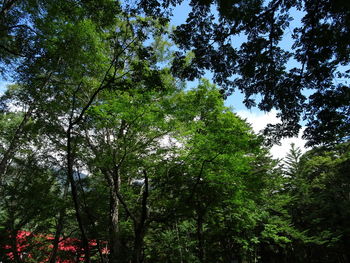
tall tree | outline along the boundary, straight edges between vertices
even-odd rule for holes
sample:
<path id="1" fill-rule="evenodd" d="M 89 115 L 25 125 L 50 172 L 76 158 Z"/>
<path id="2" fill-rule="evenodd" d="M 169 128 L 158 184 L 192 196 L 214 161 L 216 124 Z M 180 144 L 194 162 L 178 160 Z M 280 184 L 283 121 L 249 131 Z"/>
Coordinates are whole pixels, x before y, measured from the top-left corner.
<path id="1" fill-rule="evenodd" d="M 295 176 L 300 173 L 300 166 L 299 161 L 300 163 L 300 158 L 302 155 L 301 149 L 298 146 L 297 148 L 293 142 L 291 145 L 291 146 L 290 150 L 284 159 L 285 173 L 287 175 L 291 177 Z"/>
<path id="2" fill-rule="evenodd" d="M 41 131 L 47 140 L 51 140 L 56 147 L 53 154 L 59 154 L 66 153 L 65 162 L 67 175 L 76 212 L 77 221 L 81 234 L 82 243 L 85 250 L 85 261 L 89 263 L 89 248 L 86 227 L 83 218 L 83 206 L 74 176 L 74 170 L 77 165 L 75 157 L 78 145 L 76 133 L 84 119 L 86 112 L 92 104 L 96 103 L 97 96 L 104 89 L 130 89 L 134 83 L 160 83 L 157 65 L 155 47 L 146 44 L 146 40 L 153 34 L 155 40 L 164 32 L 163 27 L 155 20 L 134 16 L 122 11 L 120 5 L 114 1 L 101 1 L 98 5 L 74 1 L 54 2 L 39 1 L 31 8 L 31 3 L 27 2 L 11 6 L 14 18 L 14 24 L 25 21 L 25 28 L 29 27 L 34 28 L 36 33 L 30 38 L 30 46 L 25 47 L 31 50 L 29 55 L 20 56 L 9 62 L 16 66 L 12 72 L 12 77 L 20 86 L 16 99 L 22 104 L 22 109 L 29 108 L 28 112 L 15 130 L 11 143 L 7 145 L 1 160 L 1 175 L 4 175 L 8 165 L 19 146 L 19 140 L 23 135 L 23 126 L 32 118 L 41 127 Z M 22 14 L 17 11 L 27 11 L 22 19 Z M 10 33 L 17 37 L 16 32 Z"/>
<path id="3" fill-rule="evenodd" d="M 290 0 L 286 1 L 276 0 L 263 1 L 259 0 L 241 1 L 201 0 L 186 1 L 181 0 L 165 1 L 159 0 L 143 1 L 137 1 L 146 14 L 168 17 L 172 6 L 176 6 L 182 3 L 188 3 L 191 10 L 185 23 L 175 29 L 173 38 L 181 50 L 175 53 L 173 68 L 174 74 L 190 80 L 197 78 L 208 71 L 212 72 L 214 82 L 221 86 L 224 94 L 229 94 L 237 90 L 245 94 L 244 104 L 249 108 L 255 106 L 264 111 L 269 111 L 274 108 L 279 111 L 278 115 L 283 123 L 267 127 L 267 131 L 273 132 L 272 140 L 287 136 L 297 135 L 300 128 L 299 121 L 304 118 L 307 127 L 304 133 L 309 145 L 344 141 L 349 138 L 349 112 L 350 90 L 346 81 L 349 76 L 346 68 L 349 64 L 350 22 L 350 5 L 344 1 L 322 0 Z M 292 33 L 290 26 L 295 14 L 303 17 L 297 23 Z M 285 48 L 286 35 L 292 35 L 291 48 Z M 257 102 L 254 97 L 257 94 L 261 95 L 261 100 Z"/>
<path id="4" fill-rule="evenodd" d="M 154 251 L 156 244 L 145 243 L 149 238 L 149 232 L 154 234 L 159 224 L 171 225 L 185 218 L 194 224 L 195 248 L 191 253 L 194 261 L 205 262 L 215 257 L 209 241 L 211 235 L 219 239 L 218 235 L 204 229 L 211 228 L 220 231 L 221 224 L 215 224 L 216 212 L 223 210 L 231 202 L 239 203 L 250 198 L 246 188 L 253 189 L 258 184 L 260 173 L 254 173 L 250 167 L 254 155 L 260 152 L 259 146 L 262 141 L 250 132 L 250 127 L 223 106 L 223 101 L 218 91 L 206 81 L 202 82 L 198 89 L 186 92 L 174 89 L 172 82 L 168 82 L 168 90 L 163 92 L 145 92 L 140 90 L 119 92 L 109 91 L 101 93 L 99 99 L 100 103 L 89 110 L 88 120 L 82 133 L 85 137 L 88 151 L 84 155 L 93 173 L 91 179 L 103 176 L 109 192 L 109 242 L 111 247 L 110 262 L 145 262 L 151 255 L 143 253 L 144 249 Z M 229 254 L 230 250 L 217 243 L 219 250 Z M 129 232 L 131 240 L 125 239 L 125 231 Z M 241 213 L 237 208 L 236 213 Z"/>

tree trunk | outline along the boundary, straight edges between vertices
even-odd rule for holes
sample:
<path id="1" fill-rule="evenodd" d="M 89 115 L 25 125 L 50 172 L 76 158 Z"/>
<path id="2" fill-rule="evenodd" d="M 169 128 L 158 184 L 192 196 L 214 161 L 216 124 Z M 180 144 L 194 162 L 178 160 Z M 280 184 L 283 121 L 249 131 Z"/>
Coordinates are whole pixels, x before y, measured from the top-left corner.
<path id="1" fill-rule="evenodd" d="M 136 224 L 135 226 L 134 235 L 135 233 L 134 242 L 133 261 L 133 263 L 139 263 L 143 262 L 143 253 L 142 253 L 144 233 L 144 224 L 143 226 L 140 222 L 139 224 Z"/>
<path id="2" fill-rule="evenodd" d="M 198 256 L 199 260 L 201 263 L 205 262 L 204 242 L 203 239 L 203 213 L 202 213 L 199 208 L 197 211 L 197 231 L 198 249 Z"/>
<path id="3" fill-rule="evenodd" d="M 66 216 L 66 209 L 64 206 L 60 209 L 58 217 L 59 216 L 56 228 L 55 236 L 53 242 L 53 248 L 50 257 L 49 262 L 52 263 L 56 263 L 56 259 L 60 240 L 59 240 L 62 233 L 64 221 L 64 217 Z M 67 180 L 64 187 L 63 200 L 65 200 L 68 194 L 68 191 L 69 183 Z"/>
<path id="4" fill-rule="evenodd" d="M 11 233 L 11 240 L 10 238 L 11 245 L 11 249 L 13 254 L 13 258 L 16 263 L 21 263 L 22 261 L 19 254 L 21 253 L 17 250 L 17 239 L 18 231 L 16 230 L 12 230 Z"/>
<path id="5" fill-rule="evenodd" d="M 65 215 L 65 209 L 63 209 L 59 212 L 59 216 L 56 228 L 55 236 L 53 242 L 53 248 L 50 257 L 49 262 L 52 263 L 56 263 L 56 259 L 60 240 L 59 241 L 63 228 L 63 223 Z"/>
<path id="6" fill-rule="evenodd" d="M 146 170 L 143 170 L 144 178 L 145 182 L 144 189 L 142 194 L 141 211 L 141 215 L 139 220 L 134 221 L 134 248 L 133 259 L 133 263 L 139 263 L 143 262 L 143 250 L 142 252 L 143 245 L 143 241 L 146 230 L 146 221 L 148 218 L 148 209 L 147 204 L 149 192 L 148 193 L 149 187 L 149 183 L 147 174 Z"/>
<path id="7" fill-rule="evenodd" d="M 110 243 L 110 262 L 113 263 L 117 263 L 121 262 L 121 253 L 120 249 L 121 249 L 120 243 L 119 232 L 119 201 L 115 191 L 112 188 L 110 191 L 110 225 L 109 229 Z"/>
<path id="8" fill-rule="evenodd" d="M 72 197 L 74 205 L 76 217 L 81 234 L 82 247 L 84 251 L 84 262 L 89 263 L 90 261 L 90 254 L 88 240 L 84 226 L 82 220 L 79 202 L 78 199 L 78 194 L 76 184 L 74 180 L 73 163 L 72 146 L 71 127 L 72 129 L 71 124 L 68 128 L 67 133 L 67 173 L 68 181 L 70 182 L 71 190 Z"/>

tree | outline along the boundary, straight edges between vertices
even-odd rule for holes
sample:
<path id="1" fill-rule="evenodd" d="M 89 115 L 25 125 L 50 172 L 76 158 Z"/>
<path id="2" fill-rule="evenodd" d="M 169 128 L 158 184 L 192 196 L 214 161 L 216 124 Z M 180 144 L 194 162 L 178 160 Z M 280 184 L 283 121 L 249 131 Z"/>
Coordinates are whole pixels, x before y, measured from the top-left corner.
<path id="1" fill-rule="evenodd" d="M 34 235 L 52 231 L 55 227 L 55 220 L 56 212 L 62 205 L 67 206 L 65 199 L 61 192 L 62 183 L 58 179 L 58 173 L 53 170 L 50 166 L 50 162 L 43 163 L 40 155 L 30 149 L 27 144 L 27 147 L 21 147 L 21 151 L 12 161 L 11 165 L 8 170 L 6 179 L 1 187 L 1 194 L 3 198 L 0 202 L 0 216 L 1 220 L 0 229 L 1 241 L 0 248 L 1 260 L 7 260 L 6 255 L 11 254 L 16 262 L 22 262 L 20 259 L 24 254 L 31 255 L 35 254 L 37 260 L 43 260 L 46 256 L 45 251 L 40 248 L 44 244 L 37 243 Z M 23 245 L 16 237 L 27 230 L 29 230 L 26 241 Z M 21 251 L 18 249 L 22 246 Z M 10 248 L 6 247 L 10 244 Z"/>
<path id="2" fill-rule="evenodd" d="M 14 57 L 9 63 L 13 65 L 20 61 L 19 66 L 15 68 L 11 75 L 18 85 L 16 96 L 6 95 L 5 99 L 9 99 L 13 102 L 21 102 L 22 109 L 29 108 L 15 131 L 1 158 L 0 172 L 3 177 L 12 158 L 20 146 L 19 142 L 24 135 L 23 128 L 31 118 L 40 128 L 41 134 L 55 145 L 54 154 L 65 152 L 67 158 L 60 160 L 65 162 L 66 170 L 76 214 L 77 221 L 81 234 L 82 243 L 85 250 L 85 261 L 90 262 L 88 239 L 83 218 L 83 206 L 79 198 L 79 190 L 74 178 L 74 170 L 77 166 L 75 156 L 77 149 L 77 138 L 75 134 L 78 127 L 85 117 L 86 112 L 92 104 L 96 103 L 97 95 L 104 89 L 129 89 L 135 83 L 144 83 L 161 84 L 156 60 L 160 53 L 156 51 L 157 46 L 151 46 L 144 43 L 152 34 L 156 40 L 165 32 L 161 24 L 154 20 L 135 16 L 122 11 L 119 4 L 113 1 L 101 1 L 98 7 L 93 4 L 73 1 L 67 2 L 38 2 L 32 8 L 30 2 L 24 2 L 18 5 L 14 3 L 7 7 L 7 2 L 3 7 L 9 16 L 13 15 L 14 25 L 6 25 L 4 30 L 9 35 L 13 34 L 15 38 L 20 36 L 9 29 L 18 27 L 17 23 L 24 21 L 28 24 L 23 27 L 33 29 L 37 32 L 29 38 L 30 45 L 25 47 L 30 51 L 27 55 Z M 19 11 L 29 11 L 24 14 L 24 19 Z M 98 16 L 95 9 L 103 11 Z"/>
<path id="3" fill-rule="evenodd" d="M 302 155 L 301 149 L 299 147 L 295 147 L 295 144 L 293 143 L 291 144 L 291 148 L 290 150 L 286 156 L 284 161 L 285 169 L 285 174 L 289 176 L 295 176 L 299 172 L 298 170 L 300 166 L 299 164 L 300 158 Z"/>
<path id="4" fill-rule="evenodd" d="M 231 203 L 242 203 L 250 198 L 249 190 L 253 190 L 261 174 L 252 172 L 250 166 L 255 154 L 259 153 L 262 141 L 251 132 L 249 126 L 223 106 L 223 101 L 217 89 L 206 81 L 202 81 L 197 89 L 185 92 L 175 88 L 170 76 L 163 78 L 168 80 L 168 89 L 163 92 L 144 92 L 139 89 L 132 91 L 106 91 L 100 94 L 99 99 L 100 103 L 90 109 L 81 136 L 85 137 L 88 151 L 81 152 L 83 160 L 88 163 L 93 174 L 90 180 L 98 180 L 102 175 L 109 194 L 109 241 L 111 249 L 110 262 L 126 262 L 130 259 L 134 262 L 142 262 L 155 259 L 151 251 L 158 251 L 159 245 L 151 241 L 159 234 L 158 228 L 162 225 L 171 236 L 174 230 L 191 225 L 193 247 L 186 257 L 199 262 L 205 262 L 224 252 L 227 258 L 232 258 L 230 249 L 217 241 L 217 248 L 212 247 L 211 239 L 220 240 L 222 227 L 228 227 L 217 222 L 222 214 L 233 209 L 238 215 L 241 211 Z M 186 244 L 180 242 L 179 249 L 185 251 Z M 183 237 L 174 237 L 178 239 L 187 240 Z M 233 237 L 227 236 L 228 241 Z M 239 209 L 246 209 L 244 205 Z"/>
<path id="5" fill-rule="evenodd" d="M 301 156 L 298 161 L 295 160 L 299 155 L 297 149 L 292 148 L 289 157 L 294 156 L 294 160 L 285 174 L 287 190 L 291 198 L 291 200 L 287 208 L 291 217 L 293 225 L 302 235 L 291 243 L 290 251 L 291 257 L 294 262 L 348 262 L 349 256 L 346 248 L 349 241 L 348 226 L 345 219 L 350 211 L 347 209 L 349 200 L 347 193 L 349 186 L 348 178 L 346 170 L 349 164 L 348 155 L 349 150 L 348 143 L 344 143 L 329 147 L 320 147 L 312 149 Z"/>
<path id="6" fill-rule="evenodd" d="M 300 1 L 290 0 L 286 1 L 276 0 L 265 1 L 255 0 L 249 1 L 193 0 L 189 2 L 191 10 L 185 23 L 177 27 L 172 36 L 180 50 L 175 53 L 173 71 L 175 75 L 191 80 L 199 77 L 208 71 L 212 72 L 214 82 L 222 87 L 222 92 L 226 95 L 236 90 L 242 91 L 245 95 L 244 103 L 249 108 L 255 106 L 264 111 L 269 111 L 274 108 L 279 111 L 278 116 L 282 119 L 282 124 L 270 125 L 266 131 L 272 133 L 272 141 L 282 137 L 297 135 L 301 127 L 299 122 L 302 118 L 307 122 L 304 134 L 309 146 L 349 140 L 349 112 L 350 90 L 346 80 L 349 76 L 345 68 L 349 63 L 350 23 L 350 5 L 342 1 L 324 0 Z M 139 5 L 146 14 L 169 17 L 168 7 L 185 2 L 181 0 L 165 1 L 157 0 L 147 1 L 139 0 Z M 295 29 L 291 33 L 289 26 L 296 11 L 303 16 Z M 289 33 L 294 41 L 291 49 L 283 48 L 281 43 Z M 236 43 L 237 37 L 246 38 L 240 46 Z M 261 100 L 257 102 L 253 97 L 257 94 L 261 95 Z M 293 66 L 288 65 L 293 62 Z"/>
<path id="7" fill-rule="evenodd" d="M 189 92 L 187 96 L 178 102 L 178 107 L 185 110 L 180 111 L 179 117 L 189 115 L 192 121 L 187 124 L 190 130 L 184 141 L 184 155 L 180 161 L 183 172 L 183 188 L 181 192 L 181 196 L 177 196 L 176 192 L 171 192 L 179 201 L 179 206 L 187 209 L 187 217 L 189 222 L 193 222 L 195 229 L 193 234 L 196 238 L 196 255 L 198 262 L 206 262 L 214 260 L 224 259 L 233 260 L 233 251 L 227 247 L 237 245 L 231 235 L 227 239 L 226 248 L 224 244 L 216 243 L 223 237 L 219 233 L 222 228 L 227 227 L 224 216 L 226 211 L 228 217 L 233 213 L 246 208 L 240 207 L 236 210 L 230 205 L 246 201 L 248 189 L 252 181 L 260 179 L 258 174 L 252 174 L 250 163 L 259 150 L 259 139 L 252 134 L 249 127 L 225 107 L 218 91 L 210 87 L 209 83 L 202 82 L 197 92 Z M 192 105 L 189 109 L 185 109 L 187 104 Z M 173 180 L 180 180 L 175 177 Z M 225 223 L 220 224 L 223 220 Z"/>
<path id="8" fill-rule="evenodd" d="M 259 1 L 238 2 L 233 6 L 218 0 L 219 21 L 208 21 L 213 1 L 191 1 L 193 10 L 186 25 L 177 27 L 172 38 L 190 53 L 175 52 L 171 70 L 167 64 L 172 57 L 163 36 L 169 34 L 164 17 L 148 17 L 145 13 L 157 14 L 182 1 L 168 1 L 157 11 L 157 1 L 141 2 L 142 10 L 131 4 L 106 0 L 94 1 L 3 1 L 0 6 L 0 36 L 1 70 L 16 82 L 0 98 L 0 194 L 5 197 L 0 201 L 1 237 L 16 262 L 21 262 L 16 236 L 25 232 L 28 243 L 20 247 L 28 252 L 32 261 L 56 262 L 63 259 L 88 262 L 229 262 L 233 261 L 290 262 L 345 262 L 349 260 L 348 208 L 348 180 L 349 160 L 347 143 L 315 149 L 303 155 L 293 145 L 284 165 L 271 159 L 263 146 L 264 138 L 253 133 L 250 126 L 224 106 L 223 93 L 207 81 L 202 79 L 196 89 L 186 90 L 182 79 L 199 77 L 205 70 L 214 70 L 214 81 L 227 91 L 233 86 L 245 91 L 247 105 L 254 105 L 253 94 L 264 93 L 259 106 L 262 110 L 281 109 L 283 135 L 295 135 L 304 106 L 309 123 L 310 144 L 325 143 L 347 140 L 347 87 L 336 86 L 332 80 L 340 63 L 347 64 L 345 49 L 337 39 L 341 36 L 346 39 L 347 9 L 341 10 L 332 2 L 320 1 L 314 18 L 310 15 L 317 5 L 312 1 L 272 1 L 264 4 Z M 282 50 L 279 43 L 293 7 L 306 10 L 301 31 L 296 31 L 295 58 L 302 67 L 289 70 L 284 66 L 291 54 Z M 248 38 L 237 51 L 228 42 L 232 36 L 245 32 Z M 319 85 L 307 103 L 301 92 L 303 86 L 312 89 Z M 327 50 L 329 29 L 340 33 L 331 38 L 337 48 Z M 76 241 L 73 249 L 65 252 L 60 250 L 65 240 Z M 315 42 L 309 35 L 319 32 L 321 40 Z M 314 132 L 319 128 L 326 128 L 318 137 Z M 324 103 L 327 95 L 333 95 L 329 102 Z M 312 120 L 320 113 L 320 122 Z M 325 252 L 315 254 L 321 247 Z M 337 218 L 326 218 L 335 213 Z"/>

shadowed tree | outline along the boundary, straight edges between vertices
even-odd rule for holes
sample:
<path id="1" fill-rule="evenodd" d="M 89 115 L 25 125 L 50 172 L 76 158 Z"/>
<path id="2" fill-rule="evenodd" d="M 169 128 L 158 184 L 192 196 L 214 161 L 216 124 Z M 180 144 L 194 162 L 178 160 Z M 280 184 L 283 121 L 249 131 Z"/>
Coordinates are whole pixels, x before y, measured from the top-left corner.
<path id="1" fill-rule="evenodd" d="M 249 108 L 256 106 L 262 111 L 278 110 L 282 123 L 269 126 L 266 131 L 273 142 L 284 136 L 296 136 L 300 128 L 299 121 L 303 119 L 307 122 L 304 134 L 309 146 L 326 143 L 339 142 L 349 139 L 350 121 L 350 89 L 346 81 L 349 77 L 348 67 L 350 60 L 350 3 L 338 0 L 271 0 L 267 1 L 257 0 L 242 1 L 212 0 L 188 0 L 190 11 L 185 23 L 175 28 L 172 37 L 181 50 L 174 53 L 173 74 L 189 80 L 194 80 L 208 71 L 213 74 L 213 81 L 221 87 L 224 95 L 230 94 L 234 91 L 241 91 L 245 96 L 244 103 Z M 139 5 L 146 14 L 169 17 L 172 9 L 166 8 L 182 4 L 184 0 L 152 0 L 148 1 L 140 0 Z M 301 15 L 301 21 L 297 21 L 296 26 L 291 33 L 290 26 L 295 14 Z M 291 35 L 291 48 L 286 48 L 281 42 L 286 41 L 286 35 Z M 262 100 L 256 101 L 256 95 Z"/>

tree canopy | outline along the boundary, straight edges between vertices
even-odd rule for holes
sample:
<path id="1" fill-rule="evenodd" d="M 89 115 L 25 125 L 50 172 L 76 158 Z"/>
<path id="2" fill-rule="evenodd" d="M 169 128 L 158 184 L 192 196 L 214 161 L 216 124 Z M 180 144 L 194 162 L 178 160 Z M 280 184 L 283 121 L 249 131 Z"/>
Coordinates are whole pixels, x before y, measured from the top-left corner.
<path id="1" fill-rule="evenodd" d="M 249 108 L 255 106 L 264 111 L 276 110 L 283 123 L 268 127 L 266 133 L 270 132 L 273 138 L 296 135 L 300 129 L 300 120 L 307 122 L 304 134 L 309 146 L 343 141 L 349 139 L 349 120 L 350 90 L 347 82 L 350 50 L 350 4 L 343 1 L 323 0 L 290 0 L 286 1 L 276 0 L 263 1 L 259 0 L 245 1 L 193 0 L 188 2 L 191 10 L 185 23 L 175 28 L 172 37 L 181 51 L 176 52 L 173 65 L 174 74 L 190 80 L 197 78 L 209 71 L 213 73 L 213 81 L 221 87 L 223 93 L 227 95 L 238 90 L 245 94 L 244 104 Z M 149 15 L 169 17 L 168 8 L 178 5 L 186 1 L 139 0 L 139 5 Z M 302 16 L 293 29 L 289 28 L 295 15 Z M 287 35 L 291 48 L 284 44 Z M 186 58 L 190 53 L 190 63 Z"/>
<path id="2" fill-rule="evenodd" d="M 117 1 L 111 0 L 85 1 L 3 0 L 0 5 L 0 74 L 13 82 L 0 97 L 0 262 L 84 262 L 89 263 L 196 262 L 326 262 L 345 263 L 350 261 L 349 204 L 349 88 L 346 82 L 336 80 L 348 78 L 349 48 L 349 6 L 336 1 L 277 0 L 265 1 L 213 1 L 193 0 L 187 21 L 173 30 L 168 29 L 173 6 L 181 4 L 183 0 Z M 278 110 L 283 123 L 268 128 L 265 134 L 256 135 L 249 124 L 224 105 L 224 98 L 237 89 L 245 94 L 245 104 L 249 107 L 257 106 L 264 111 Z M 266 144 L 298 133 L 301 118 L 307 123 L 305 133 L 309 146 L 322 144 L 304 153 L 293 145 L 285 159 L 273 160 Z M 304 16 L 293 33 L 294 44 L 291 50 L 283 50 L 282 43 L 294 11 Z M 197 87 L 187 89 L 186 80 L 198 79 Z M 200 77 L 208 71 L 213 73 L 213 83 Z M 236 46 L 236 37 L 244 42 Z M 260 93 L 261 101 L 253 100 Z"/>
<path id="3" fill-rule="evenodd" d="M 304 134 L 309 146 L 343 141 L 349 138 L 349 88 L 346 80 L 348 76 L 350 32 L 350 9 L 349 4 L 338 1 L 325 0 L 321 1 L 292 0 L 250 1 L 213 1 L 194 0 L 188 2 L 191 10 L 185 23 L 177 27 L 171 35 L 179 50 L 173 56 L 172 71 L 176 76 L 189 80 L 199 78 L 207 72 L 213 73 L 213 82 L 220 86 L 224 96 L 240 90 L 245 96 L 244 104 L 249 108 L 255 106 L 264 111 L 276 110 L 283 123 L 269 126 L 265 132 L 270 135 L 272 143 L 284 136 L 292 136 L 299 133 L 301 120 L 305 121 L 307 127 Z M 105 29 L 112 25 L 117 15 L 122 13 L 130 15 L 153 16 L 163 25 L 171 19 L 172 8 L 183 3 L 183 0 L 166 1 L 158 0 L 142 1 L 125 1 L 121 3 L 110 0 L 96 1 L 95 3 L 75 1 L 15 1 L 5 0 L 1 6 L 1 72 L 5 74 L 17 67 L 19 61 L 31 61 L 35 58 L 49 56 L 42 46 L 59 44 L 59 50 L 68 50 L 72 53 L 81 45 L 77 42 L 72 46 L 72 40 L 60 38 L 49 40 L 50 34 L 62 32 L 67 37 L 79 32 L 80 37 L 75 37 L 73 41 L 86 40 L 93 41 L 92 32 Z M 55 20 L 58 14 L 72 22 L 73 28 Z M 90 49 L 94 54 L 97 43 L 86 42 L 85 50 Z M 292 30 L 290 26 L 296 13 L 301 18 Z M 287 37 L 291 47 L 284 46 Z M 51 63 L 57 63 L 57 56 Z"/>

